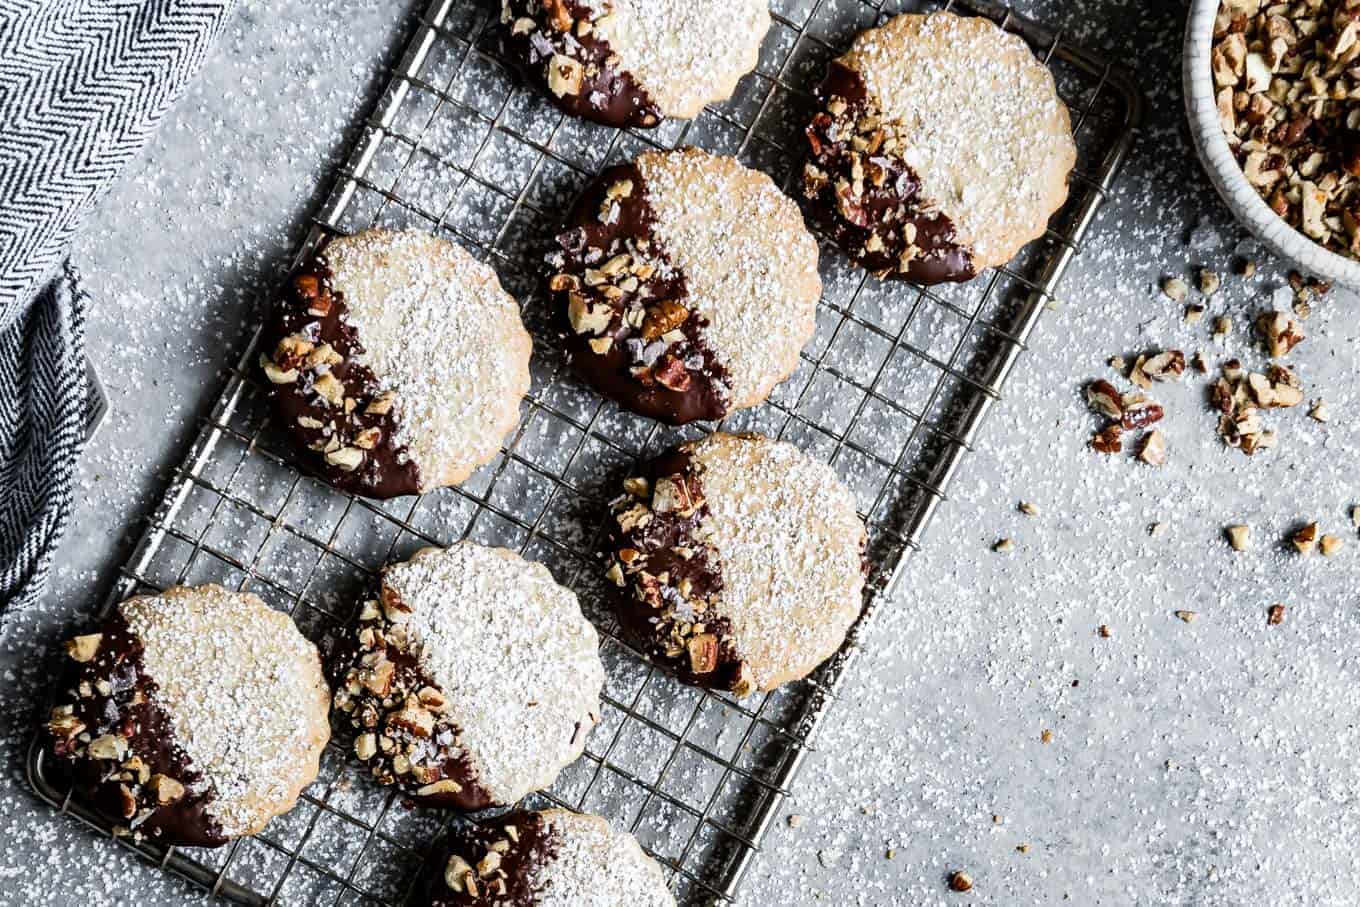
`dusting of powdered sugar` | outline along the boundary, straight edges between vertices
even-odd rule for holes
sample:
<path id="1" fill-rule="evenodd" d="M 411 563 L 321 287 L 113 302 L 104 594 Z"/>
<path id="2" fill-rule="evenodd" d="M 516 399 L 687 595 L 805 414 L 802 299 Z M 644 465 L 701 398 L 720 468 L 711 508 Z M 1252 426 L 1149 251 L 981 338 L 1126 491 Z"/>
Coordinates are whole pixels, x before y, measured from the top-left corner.
<path id="1" fill-rule="evenodd" d="M 591 0 L 592 11 L 601 17 L 595 27 L 620 60 L 620 68 L 631 73 L 665 115 L 689 118 L 698 114 L 706 103 L 728 98 L 739 78 L 755 67 L 761 43 L 771 23 L 766 0 L 689 0 L 679 3 L 672 0 Z"/>
<path id="2" fill-rule="evenodd" d="M 332 285 L 341 293 L 348 308 L 348 318 L 366 352 L 357 359 L 371 369 L 382 387 L 396 391 L 397 441 L 407 447 L 421 471 L 422 485 L 426 488 L 457 481 L 493 455 L 517 419 L 519 400 L 528 389 L 528 366 L 531 344 L 513 298 L 503 291 L 493 270 L 458 246 L 417 230 L 368 232 L 335 241 L 324 254 L 332 275 Z"/>
<path id="3" fill-rule="evenodd" d="M 252 833 L 269 817 L 291 806 L 301 787 L 315 776 L 319 753 L 329 734 L 327 720 L 328 700 L 315 647 L 302 636 L 287 616 L 270 608 L 253 595 L 233 593 L 216 585 L 174 590 L 162 596 L 132 598 L 119 608 L 125 622 L 141 643 L 143 671 L 157 684 L 156 700 L 165 711 L 178 744 L 202 778 L 191 789 L 215 791 L 204 809 L 228 837 Z"/>
<path id="4" fill-rule="evenodd" d="M 817 273 L 818 249 L 797 208 L 764 174 L 747 169 L 734 159 L 686 148 L 679 152 L 643 154 L 637 161 L 655 217 L 654 231 L 664 251 L 686 278 L 690 306 L 710 322 L 704 337 L 730 378 L 733 407 L 749 406 L 765 398 L 775 384 L 797 368 L 799 352 L 813 333 L 821 284 Z"/>
<path id="5" fill-rule="evenodd" d="M 861 553 L 865 532 L 851 495 L 829 466 L 812 459 L 791 444 L 760 438 L 712 435 L 690 449 L 709 512 L 698 532 L 716 551 L 723 582 L 715 610 L 730 621 L 732 638 L 741 657 L 752 670 L 754 682 L 763 690 L 806 673 L 836 650 L 861 607 L 862 574 Z"/>
<path id="6" fill-rule="evenodd" d="M 844 61 L 860 75 L 886 118 L 904 124 L 910 141 L 902 156 L 921 179 L 925 195 L 942 209 L 981 261 L 1001 263 L 1011 256 L 1021 240 L 1035 237 L 1066 194 L 1065 179 L 1076 159 L 1067 110 L 1057 97 L 1051 72 L 1039 63 L 1021 37 L 1001 31 L 992 21 L 942 13 L 925 17 L 903 16 L 861 35 Z"/>
<path id="7" fill-rule="evenodd" d="M 551 855 L 534 874 L 535 904 L 545 907 L 672 907 L 676 902 L 669 892 L 660 866 L 643 851 L 633 836 L 613 828 L 605 819 L 559 810 L 549 810 L 539 814 L 545 824 L 544 832 L 551 840 Z"/>
<path id="8" fill-rule="evenodd" d="M 532 791 L 549 788 L 562 768 L 578 758 L 600 712 L 600 694 L 604 680 L 596 630 L 582 615 L 575 594 L 556 583 L 546 568 L 505 550 L 462 542 L 446 550 L 428 549 L 384 572 L 384 583 L 413 611 L 406 625 L 421 667 L 448 699 L 447 713 L 460 730 L 459 744 L 466 753 L 480 785 L 499 802 L 513 803 Z"/>

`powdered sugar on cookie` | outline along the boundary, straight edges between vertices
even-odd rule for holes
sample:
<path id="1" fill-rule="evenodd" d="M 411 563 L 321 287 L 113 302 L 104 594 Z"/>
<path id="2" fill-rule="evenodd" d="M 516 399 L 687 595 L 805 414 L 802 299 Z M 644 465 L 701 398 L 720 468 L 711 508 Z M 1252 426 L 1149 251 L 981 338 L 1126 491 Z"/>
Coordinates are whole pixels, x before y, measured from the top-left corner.
<path id="1" fill-rule="evenodd" d="M 829 466 L 814 460 L 790 444 L 756 436 L 711 435 L 689 449 L 701 482 L 709 512 L 698 533 L 716 552 L 723 582 L 715 610 L 730 621 L 732 639 L 759 689 L 768 689 L 806 674 L 837 650 L 860 608 L 863 584 L 862 555 L 865 533 L 852 496 Z"/>
<path id="2" fill-rule="evenodd" d="M 498 802 L 513 803 L 530 792 L 550 787 L 563 767 L 578 758 L 591 728 L 599 719 L 599 701 L 604 679 L 596 631 L 583 617 L 574 593 L 557 584 L 544 566 L 526 561 L 508 550 L 461 543 L 447 550 L 424 549 L 411 560 L 386 569 L 383 582 L 411 612 L 405 623 L 410 650 L 448 702 L 443 711 L 459 726 L 458 747 L 465 752 L 477 775 L 476 780 Z"/>
<path id="3" fill-rule="evenodd" d="M 515 301 L 502 290 L 493 270 L 460 247 L 420 231 L 372 231 L 334 241 L 324 252 L 334 288 L 342 294 L 352 324 L 365 351 L 359 359 L 384 386 L 395 392 L 399 442 L 405 445 L 420 468 L 422 489 L 461 482 L 478 466 L 492 458 L 518 419 L 518 403 L 528 388 L 531 341 L 523 328 Z"/>
<path id="4" fill-rule="evenodd" d="M 642 154 L 635 162 L 646 184 L 648 202 L 655 214 L 654 232 L 665 252 L 686 278 L 690 305 L 708 320 L 707 341 L 730 376 L 732 408 L 751 406 L 763 400 L 780 380 L 797 369 L 799 353 L 814 332 L 816 304 L 821 292 L 817 244 L 804 226 L 800 210 L 762 173 L 746 168 L 734 159 L 690 148 L 675 152 Z"/>
<path id="5" fill-rule="evenodd" d="M 903 157 L 922 181 L 924 192 L 948 216 L 982 265 L 1007 261 L 1022 244 L 1041 234 L 1048 218 L 1066 199 L 1066 177 L 1076 161 L 1068 111 L 1058 98 L 1050 71 L 1039 63 L 1021 38 L 1003 31 L 989 20 L 938 13 L 927 16 L 903 15 L 861 35 L 841 62 L 858 72 L 885 117 L 906 125 L 910 140 Z"/>
<path id="6" fill-rule="evenodd" d="M 760 44 L 771 23 L 766 0 L 689 0 L 680 4 L 671 0 L 591 0 L 590 7 L 598 17 L 593 25 L 620 60 L 619 67 L 633 75 L 666 116 L 694 118 L 707 103 L 729 97 L 740 77 L 756 67 Z"/>
<path id="7" fill-rule="evenodd" d="M 661 867 L 645 853 L 632 835 L 615 829 L 604 819 L 560 810 L 548 810 L 540 814 L 551 842 L 551 855 L 538 870 L 535 878 L 536 902 L 541 907 L 671 907 L 675 902 L 667 888 Z"/>
<path id="8" fill-rule="evenodd" d="M 319 754 L 329 736 L 326 692 L 315 647 L 300 634 L 285 613 L 274 611 L 253 595 L 234 593 L 215 585 L 191 589 L 173 588 L 161 596 L 132 598 L 119 608 L 131 632 L 141 641 L 143 670 L 158 686 L 155 698 L 169 718 L 175 741 L 202 776 L 194 791 L 207 787 L 215 792 L 205 809 L 229 837 L 257 832 L 270 817 L 291 808 L 301 788 L 315 776 Z"/>

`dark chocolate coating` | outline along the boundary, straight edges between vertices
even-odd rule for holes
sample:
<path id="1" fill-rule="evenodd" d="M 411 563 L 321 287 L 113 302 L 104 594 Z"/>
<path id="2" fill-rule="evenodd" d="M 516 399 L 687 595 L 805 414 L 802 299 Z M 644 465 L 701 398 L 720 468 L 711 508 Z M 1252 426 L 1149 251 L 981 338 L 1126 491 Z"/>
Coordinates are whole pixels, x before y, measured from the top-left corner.
<path id="1" fill-rule="evenodd" d="M 648 480 L 647 497 L 628 495 L 616 502 L 609 528 L 607 557 L 627 581 L 614 597 L 615 610 L 626 638 L 653 661 L 671 670 L 683 682 L 710 689 L 737 690 L 741 680 L 741 660 L 733 643 L 728 619 L 705 614 L 723 587 L 722 571 L 715 552 L 697 539 L 698 528 L 708 512 L 701 481 L 684 447 L 646 463 L 637 475 Z M 651 509 L 651 519 L 625 529 L 618 517 L 641 503 L 650 506 L 658 479 L 682 479 L 692 501 L 699 504 L 688 513 L 677 511 L 661 513 Z M 703 625 L 703 633 L 716 635 L 716 661 L 709 671 L 696 671 L 686 644 L 695 634 L 681 631 L 698 623 Z M 625 563 L 619 552 L 630 550 L 638 555 Z M 686 549 L 690 556 L 685 556 L 677 549 Z"/>
<path id="2" fill-rule="evenodd" d="M 422 898 L 413 899 L 412 904 L 433 907 L 486 907 L 506 905 L 530 907 L 538 903 L 539 871 L 560 847 L 559 836 L 550 830 L 540 814 L 528 812 L 510 812 L 485 823 L 454 828 L 432 848 L 426 870 L 427 875 Z M 476 879 L 477 892 L 474 896 L 465 884 L 463 891 L 453 891 L 446 882 L 446 869 L 451 857 L 460 857 L 471 867 L 476 867 L 499 841 L 510 845 L 499 852 L 498 870 Z M 507 833 L 507 826 L 515 827 L 514 838 Z"/>
<path id="3" fill-rule="evenodd" d="M 673 266 L 654 234 L 655 214 L 647 199 L 645 183 L 636 165 L 610 167 L 578 200 L 569 217 L 569 229 L 558 237 L 557 274 L 576 278 L 577 288 L 555 290 L 554 297 L 565 321 L 573 293 L 579 293 L 590 306 L 604 305 L 612 311 L 608 328 L 601 334 L 578 334 L 566 323 L 566 345 L 576 372 L 598 392 L 636 413 L 676 426 L 699 420 L 721 420 L 729 411 L 730 379 L 706 340 L 707 319 L 693 310 L 676 329 L 684 338 L 674 344 L 643 337 L 644 330 L 627 319 L 630 310 L 647 309 L 664 300 L 684 305 L 689 297 L 685 275 Z M 619 254 L 632 254 L 656 265 L 655 273 L 637 280 L 637 289 L 618 293 L 617 288 L 587 285 L 586 275 Z M 610 187 L 631 181 L 633 191 L 624 198 L 609 199 Z M 590 340 L 607 336 L 614 342 L 602 354 L 591 348 Z"/>
<path id="4" fill-rule="evenodd" d="M 146 776 L 165 775 L 185 786 L 185 795 L 174 803 L 160 804 L 149 786 L 119 777 L 120 763 L 91 757 L 75 751 L 84 745 L 78 737 L 66 738 L 53 734 L 49 749 L 56 762 L 69 777 L 74 787 L 114 823 L 147 835 L 159 843 L 203 847 L 217 847 L 229 841 L 218 823 L 205 813 L 217 792 L 210 787 L 194 792 L 202 777 L 175 739 L 170 719 L 156 699 L 157 683 L 144 671 L 141 642 L 132 632 L 117 609 L 104 621 L 99 648 L 93 660 L 76 664 L 70 678 L 69 702 L 90 740 L 114 733 L 128 740 L 127 758 L 136 757 L 146 766 Z M 124 790 L 135 799 L 135 816 L 126 816 Z M 98 691 L 105 681 L 109 686 L 107 695 Z"/>
<path id="5" fill-rule="evenodd" d="M 339 490 L 372 498 L 383 499 L 419 493 L 420 471 L 404 445 L 396 443 L 397 411 L 395 404 L 380 412 L 385 394 L 372 370 L 354 359 L 365 350 L 353 326 L 347 321 L 344 297 L 333 288 L 323 248 L 291 277 L 261 335 L 258 349 L 280 367 L 296 364 L 298 376 L 294 382 L 274 384 L 262 370 L 260 380 L 283 432 L 291 439 L 305 468 Z M 328 343 L 340 360 L 329 365 L 329 373 L 340 382 L 347 402 L 331 403 L 313 388 L 320 371 L 279 348 L 285 338 L 297 336 L 318 347 Z M 370 449 L 363 450 L 363 461 L 352 471 L 328 462 L 322 449 L 334 436 L 343 447 L 352 447 L 363 432 L 377 431 L 377 440 Z"/>
<path id="6" fill-rule="evenodd" d="M 855 149 L 852 141 L 863 138 L 872 148 L 875 130 L 858 131 L 855 124 L 880 116 L 860 74 L 836 61 L 816 92 L 824 108 L 839 99 L 847 108 L 837 116 L 828 109 L 818 113 L 806 131 L 812 151 L 804 185 L 812 216 L 856 263 L 881 277 L 914 281 L 920 284 L 966 281 L 977 275 L 970 250 L 958 243 L 953 221 L 921 197 L 922 181 L 899 154 Z M 864 192 L 857 198 L 850 189 L 855 162 L 878 179 L 862 178 Z M 916 255 L 904 270 L 901 259 L 910 246 L 915 246 Z M 875 234 L 882 246 L 871 250 L 866 246 Z M 915 228 L 914 238 L 908 243 L 907 224 Z"/>
<path id="7" fill-rule="evenodd" d="M 609 43 L 590 30 L 581 35 L 579 22 L 593 22 L 595 16 L 587 5 L 576 0 L 513 0 L 509 4 L 511 22 L 505 24 L 500 33 L 502 54 L 516 64 L 526 78 L 560 109 L 574 116 L 615 128 L 654 127 L 663 119 L 658 109 L 632 73 L 619 67 Z M 554 55 L 570 56 L 582 69 L 579 90 L 559 94 L 551 89 L 549 73 Z M 531 19 L 536 26 L 530 31 L 517 30 L 514 23 Z"/>
<path id="8" fill-rule="evenodd" d="M 418 663 L 416 656 L 406 647 L 387 642 L 365 649 L 358 637 L 365 629 L 385 634 L 392 626 L 381 613 L 374 619 L 359 622 L 353 635 L 342 644 L 331 660 L 337 719 L 350 725 L 356 733 L 371 732 L 381 739 L 385 732 L 401 743 L 399 749 L 387 753 L 380 749 L 364 762 L 380 785 L 397 785 L 414 804 L 435 808 L 449 808 L 472 812 L 500 804 L 477 782 L 474 769 L 464 750 L 457 745 L 460 729 L 448 716 L 436 713 L 432 733 L 426 738 L 389 722 L 402 708 L 406 698 L 424 688 L 439 688 Z M 365 687 L 356 695 L 347 691 L 350 680 L 361 673 L 360 660 L 365 654 L 379 652 L 394 668 L 388 692 L 380 694 Z M 411 742 L 425 758 L 420 762 L 427 773 L 418 778 L 413 772 L 397 773 L 392 757 L 405 748 Z M 420 794 L 419 789 L 446 779 L 454 781 L 459 789 Z M 354 708 L 341 707 L 348 700 Z"/>

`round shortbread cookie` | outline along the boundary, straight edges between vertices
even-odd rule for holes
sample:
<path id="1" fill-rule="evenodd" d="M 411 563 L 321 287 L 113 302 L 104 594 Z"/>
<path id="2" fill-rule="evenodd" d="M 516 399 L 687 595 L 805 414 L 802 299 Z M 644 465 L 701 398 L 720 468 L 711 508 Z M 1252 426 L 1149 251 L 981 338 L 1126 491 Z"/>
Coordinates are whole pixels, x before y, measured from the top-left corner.
<path id="1" fill-rule="evenodd" d="M 425 548 L 405 562 L 388 566 L 382 573 L 379 598 L 363 603 L 353 643 L 335 660 L 335 708 L 356 731 L 355 752 L 381 784 L 397 784 L 418 803 L 470 810 L 514 803 L 529 793 L 550 787 L 561 770 L 581 755 L 589 732 L 599 720 L 604 675 L 595 628 L 583 617 L 575 594 L 555 582 L 548 570 L 511 552 L 464 542 L 447 549 Z"/>
<path id="2" fill-rule="evenodd" d="M 970 279 L 984 268 L 1007 263 L 1022 246 L 1043 234 L 1050 215 L 1064 204 L 1076 153 L 1068 110 L 1058 97 L 1052 75 L 1019 36 L 1005 32 L 990 20 L 939 12 L 926 15 L 901 15 L 858 36 L 849 53 L 834 62 L 817 95 L 823 107 L 807 130 L 812 152 L 804 172 L 804 190 L 818 219 L 853 260 L 880 276 L 929 284 Z"/>
<path id="3" fill-rule="evenodd" d="M 625 494 L 614 502 L 607 577 L 619 590 L 616 610 L 627 636 L 652 659 L 669 667 L 685 682 L 746 695 L 804 677 L 836 651 L 862 608 L 866 535 L 852 495 L 831 469 L 789 444 L 754 435 L 713 434 L 650 462 L 624 483 Z"/>
<path id="4" fill-rule="evenodd" d="M 437 907 L 492 907 L 496 905 L 528 905 L 532 907 L 675 907 L 660 865 L 646 854 L 632 835 L 614 828 L 604 818 L 555 809 L 537 812 L 512 812 L 485 823 L 455 829 L 439 842 L 431 854 L 425 898 L 413 903 Z"/>
<path id="5" fill-rule="evenodd" d="M 821 293 L 817 243 L 807 231 L 798 208 L 763 173 L 746 168 L 736 160 L 689 147 L 678 151 L 643 153 L 634 163 L 608 169 L 577 203 L 550 263 L 556 270 L 549 284 L 569 324 L 567 345 L 577 371 L 603 395 L 640 414 L 674 424 L 720 419 L 733 410 L 757 405 L 798 366 L 800 352 L 815 331 L 816 307 Z"/>
<path id="6" fill-rule="evenodd" d="M 559 108 L 571 114 L 613 127 L 652 127 L 666 117 L 690 119 L 698 115 L 707 104 L 729 99 L 741 77 L 756 67 L 761 44 L 771 22 L 766 0 L 531 0 L 502 0 L 503 49 Z"/>
<path id="7" fill-rule="evenodd" d="M 138 596 L 121 603 L 95 633 L 70 639 L 65 648 L 77 666 L 67 700 L 53 710 L 47 726 L 56 758 L 70 767 L 75 786 L 129 833 L 167 844 L 214 847 L 261 830 L 270 819 L 291 809 L 301 790 L 317 776 L 319 757 L 330 735 L 327 713 L 329 696 L 317 651 L 286 614 L 273 610 L 254 595 L 213 586 L 171 588 L 158 596 Z"/>
<path id="8" fill-rule="evenodd" d="M 333 239 L 296 273 L 260 338 L 260 363 L 277 416 L 312 469 L 338 489 L 376 498 L 413 494 L 461 482 L 496 455 L 506 435 L 518 423 L 519 405 L 529 386 L 530 337 L 523 327 L 516 301 L 502 289 L 494 271 L 460 247 L 421 231 L 373 229 L 353 236 Z"/>

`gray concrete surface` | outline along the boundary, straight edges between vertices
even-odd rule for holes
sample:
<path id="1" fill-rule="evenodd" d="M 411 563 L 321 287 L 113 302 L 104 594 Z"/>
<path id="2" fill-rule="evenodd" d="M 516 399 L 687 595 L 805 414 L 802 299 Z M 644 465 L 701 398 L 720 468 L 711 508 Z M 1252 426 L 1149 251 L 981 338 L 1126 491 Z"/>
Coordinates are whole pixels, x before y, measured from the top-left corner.
<path id="1" fill-rule="evenodd" d="M 1241 235 L 1228 220 L 1183 141 L 1178 80 L 1181 4 L 1112 0 L 1077 2 L 1018 3 L 1059 21 L 1074 38 L 1107 49 L 1137 69 L 1151 100 L 1147 133 L 1008 393 L 860 660 L 786 812 L 804 817 L 797 828 L 780 821 L 746 886 L 748 904 L 1353 904 L 1360 901 L 1357 786 L 1357 565 L 1360 543 L 1347 513 L 1359 500 L 1354 295 L 1336 291 L 1318 306 L 1292 362 L 1333 414 L 1326 426 L 1298 411 L 1271 416 L 1281 433 L 1280 450 L 1249 460 L 1217 443 L 1199 379 L 1162 390 L 1171 462 L 1160 471 L 1083 449 L 1093 424 L 1078 392 L 1112 354 L 1165 345 L 1261 360 L 1248 323 L 1283 281 L 1284 268 L 1266 258 L 1253 281 L 1230 276 L 1209 311 L 1232 315 L 1235 330 L 1221 349 L 1154 290 L 1161 277 L 1204 263 L 1226 272 Z M 50 811 L 28 794 L 21 768 L 54 643 L 94 609 L 187 444 L 321 196 L 319 181 L 346 147 L 400 40 L 407 3 L 248 1 L 197 83 L 103 204 L 73 252 L 93 295 L 88 347 L 110 390 L 112 417 L 84 459 L 75 515 L 46 605 L 13 621 L 3 640 L 4 774 L 0 781 L 0 903 L 177 905 L 200 896 Z M 1301 558 L 1279 543 L 1294 524 L 1312 518 L 1346 539 L 1338 556 Z M 1221 539 L 1222 526 L 1240 521 L 1254 526 L 1254 549 L 1235 555 Z M 971 894 L 948 893 L 944 878 L 958 868 L 974 878 Z M 1287 603 L 1285 623 L 1267 627 L 1267 606 Z M 990 550 L 1001 536 L 1017 543 L 1007 555 Z M 1037 503 L 1038 517 L 1018 514 L 1018 500 Z M 1197 611 L 1193 624 L 1175 618 L 1174 610 Z"/>

